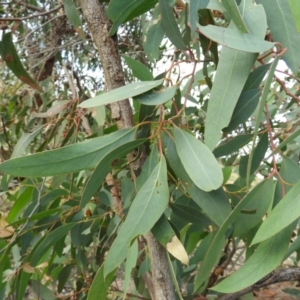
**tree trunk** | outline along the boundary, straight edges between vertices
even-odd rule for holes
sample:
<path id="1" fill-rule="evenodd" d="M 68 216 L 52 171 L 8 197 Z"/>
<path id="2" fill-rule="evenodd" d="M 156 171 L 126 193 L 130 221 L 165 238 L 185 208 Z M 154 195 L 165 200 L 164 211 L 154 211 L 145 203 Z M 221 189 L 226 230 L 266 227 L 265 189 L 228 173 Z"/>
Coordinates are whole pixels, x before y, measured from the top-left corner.
<path id="1" fill-rule="evenodd" d="M 117 35 L 109 37 L 109 32 L 112 24 L 105 15 L 104 5 L 99 4 L 98 0 L 79 0 L 80 5 L 84 16 L 87 22 L 94 42 L 98 50 L 103 69 L 106 89 L 109 90 L 125 85 L 124 76 L 121 61 L 118 50 Z M 152 276 L 152 282 L 147 284 L 151 296 L 153 300 L 171 300 L 175 299 L 174 289 L 165 250 L 155 239 L 151 233 L 148 233 L 146 237 L 150 255 Z M 110 105 L 112 117 L 116 122 L 119 129 L 128 128 L 134 126 L 132 110 L 129 100 L 127 99 Z M 145 159 L 142 155 L 141 159 L 135 161 L 135 164 L 131 167 L 137 176 Z M 153 287 L 153 290 L 149 287 Z"/>

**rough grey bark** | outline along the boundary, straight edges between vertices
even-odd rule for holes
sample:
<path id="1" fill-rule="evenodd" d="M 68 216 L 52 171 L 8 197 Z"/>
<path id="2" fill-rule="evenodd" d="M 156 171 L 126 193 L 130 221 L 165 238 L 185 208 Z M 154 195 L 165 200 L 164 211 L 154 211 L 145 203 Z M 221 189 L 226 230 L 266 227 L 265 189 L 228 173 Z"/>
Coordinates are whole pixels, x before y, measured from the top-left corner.
<path id="1" fill-rule="evenodd" d="M 111 26 L 111 22 L 106 18 L 105 14 L 104 5 L 99 4 L 98 0 L 79 0 L 80 5 L 84 16 L 88 24 L 94 42 L 98 50 L 103 69 L 105 80 L 105 87 L 109 90 L 125 85 L 123 70 L 118 50 L 117 39 L 117 35 L 110 37 L 109 33 Z M 145 278 L 152 300 L 171 300 L 175 299 L 174 289 L 165 250 L 155 239 L 151 233 L 147 233 L 146 238 L 151 260 L 152 282 L 147 282 L 147 277 Z M 112 117 L 117 123 L 119 129 L 128 128 L 134 126 L 132 110 L 129 100 L 127 99 L 111 105 L 111 111 Z M 136 174 L 138 174 L 137 170 L 141 168 L 145 158 L 142 154 L 141 159 L 135 160 L 135 165 L 131 166 Z"/>
<path id="2" fill-rule="evenodd" d="M 152 277 L 155 294 L 154 300 L 172 300 L 176 299 L 175 297 L 175 293 L 170 272 L 165 248 L 158 243 L 150 231 L 146 236 L 147 243 L 149 250 L 150 259 L 151 263 Z"/>

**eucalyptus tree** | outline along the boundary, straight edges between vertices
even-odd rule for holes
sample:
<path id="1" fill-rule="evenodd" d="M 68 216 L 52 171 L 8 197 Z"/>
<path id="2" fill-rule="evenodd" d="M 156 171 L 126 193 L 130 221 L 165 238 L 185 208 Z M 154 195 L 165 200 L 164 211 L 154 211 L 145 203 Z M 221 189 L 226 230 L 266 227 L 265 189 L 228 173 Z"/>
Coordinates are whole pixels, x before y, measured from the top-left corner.
<path id="1" fill-rule="evenodd" d="M 245 0 L 235 1 L 113 0 L 63 1 L 13 1 L 1 4 L 1 34 L 0 51 L 2 62 L 1 99 L 1 194 L 3 205 L 0 226 L 0 298 L 24 299 L 29 288 L 41 299 L 199 299 L 199 295 L 234 299 L 275 282 L 300 279 L 299 268 L 273 271 L 290 256 L 297 263 L 299 252 L 298 224 L 300 199 L 299 144 L 299 74 L 300 14 L 298 1 Z M 235 272 L 236 263 L 243 265 Z"/>

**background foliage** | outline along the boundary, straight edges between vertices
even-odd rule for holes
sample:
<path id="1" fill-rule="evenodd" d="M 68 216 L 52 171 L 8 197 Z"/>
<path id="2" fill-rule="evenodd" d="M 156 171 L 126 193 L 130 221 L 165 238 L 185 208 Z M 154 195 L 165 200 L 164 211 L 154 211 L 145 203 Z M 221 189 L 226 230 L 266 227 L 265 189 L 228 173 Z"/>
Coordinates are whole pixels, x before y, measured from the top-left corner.
<path id="1" fill-rule="evenodd" d="M 177 299 L 198 299 L 199 295 L 219 297 L 242 290 L 254 284 L 274 270 L 289 257 L 296 268 L 299 257 L 298 219 L 300 215 L 299 120 L 299 68 L 300 62 L 299 1 L 249 0 L 225 1 L 122 0 L 100 1 L 112 23 L 110 35 L 117 35 L 127 85 L 110 91 L 106 90 L 101 65 L 81 9 L 76 0 L 46 1 L 33 0 L 26 2 L 11 1 L 0 4 L 2 38 L 0 43 L 1 65 L 0 73 L 1 163 L 0 276 L 0 299 L 24 299 L 30 288 L 42 299 L 151 299 L 144 280 L 150 269 L 150 260 L 143 236 L 151 231 L 159 243 L 166 248 Z M 109 110 L 111 103 L 130 98 L 136 127 L 119 130 Z M 130 164 L 139 158 L 143 150 L 149 155 L 138 177 L 130 171 Z M 236 263 L 243 261 L 242 267 L 236 269 Z"/>

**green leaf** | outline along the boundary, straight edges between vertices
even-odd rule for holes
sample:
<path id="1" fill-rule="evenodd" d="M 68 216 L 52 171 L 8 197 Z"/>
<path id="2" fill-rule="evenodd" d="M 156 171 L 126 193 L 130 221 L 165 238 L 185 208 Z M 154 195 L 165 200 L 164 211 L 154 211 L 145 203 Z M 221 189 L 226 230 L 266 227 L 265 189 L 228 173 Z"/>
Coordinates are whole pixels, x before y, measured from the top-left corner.
<path id="1" fill-rule="evenodd" d="M 217 70 L 208 105 L 205 130 L 205 144 L 212 150 L 216 145 L 220 139 L 221 135 L 221 130 L 227 126 L 231 119 L 233 112 L 250 72 L 257 57 L 257 54 L 244 52 L 224 47 L 222 48 Z M 245 22 L 251 33 L 255 34 L 256 38 L 263 40 L 266 32 L 267 26 L 264 10 L 261 6 L 254 5 L 251 0 L 243 0 L 241 4 L 242 9 L 241 13 Z M 231 22 L 229 28 L 225 30 L 232 30 L 236 31 L 238 35 L 242 34 L 233 22 Z"/>
<path id="2" fill-rule="evenodd" d="M 177 127 L 174 127 L 174 135 L 176 148 L 181 161 L 186 171 L 197 187 L 205 191 L 215 190 L 221 186 L 223 181 L 223 176 L 222 171 L 219 165 L 211 151 L 200 141 L 196 138 L 190 134 L 182 130 Z"/>
<path id="3" fill-rule="evenodd" d="M 214 154 L 216 158 L 223 156 L 227 156 L 237 151 L 241 148 L 247 144 L 252 140 L 253 136 L 253 134 L 241 134 L 243 135 L 239 135 L 230 140 L 225 142 L 224 144 L 220 144 L 217 148 L 214 149 L 213 154 Z"/>
<path id="4" fill-rule="evenodd" d="M 28 187 L 26 187 L 25 190 L 21 191 L 19 191 L 19 195 L 17 199 L 12 207 L 9 211 L 8 215 L 6 219 L 8 223 L 10 223 L 16 220 L 22 213 L 22 212 L 28 204 L 31 201 L 34 194 L 35 188 L 30 186 Z"/>
<path id="5" fill-rule="evenodd" d="M 123 1 L 115 0 L 111 0 L 108 6 L 107 12 L 107 16 L 113 21 L 113 25 L 110 31 L 111 36 L 116 33 L 119 26 L 126 21 L 128 21 L 146 12 L 155 6 L 158 0 L 121 0 Z"/>
<path id="6" fill-rule="evenodd" d="M 195 286 L 194 291 L 196 291 L 207 279 L 210 274 L 212 267 L 217 263 L 219 254 L 222 250 L 224 244 L 225 238 L 225 234 L 229 227 L 234 221 L 241 212 L 253 199 L 253 195 L 255 195 L 257 189 L 260 189 L 261 185 L 253 188 L 236 206 L 221 226 L 214 237 L 207 251 L 204 259 L 196 276 L 195 281 Z"/>
<path id="7" fill-rule="evenodd" d="M 126 55 L 122 55 L 125 61 L 128 66 L 132 71 L 133 76 L 142 81 L 149 81 L 153 80 L 153 76 L 149 69 L 146 66 L 136 59 L 134 59 Z"/>
<path id="8" fill-rule="evenodd" d="M 98 106 L 89 110 L 92 112 L 92 116 L 96 121 L 99 127 L 103 127 L 105 123 L 106 117 L 106 109 L 105 105 L 101 105 L 103 106 Z"/>
<path id="9" fill-rule="evenodd" d="M 188 175 L 184 168 L 176 150 L 175 144 L 173 140 L 167 134 L 163 134 L 162 139 L 164 144 L 166 156 L 171 168 L 172 168 L 182 184 L 182 188 L 191 196 L 193 200 L 213 222 L 219 226 L 223 223 L 231 211 L 231 207 L 227 196 L 222 188 L 220 188 L 217 190 L 209 192 L 205 192 L 196 186 Z"/>
<path id="10" fill-rule="evenodd" d="M 259 102 L 259 99 L 261 94 L 261 90 L 259 89 L 253 89 L 249 90 L 243 91 L 239 98 L 232 115 L 229 125 L 222 130 L 225 132 L 229 132 L 235 129 L 241 124 L 247 121 L 251 116 L 255 110 Z"/>
<path id="11" fill-rule="evenodd" d="M 24 157 L 16 158 L 5 162 L 0 165 L 0 171 L 17 176 L 30 177 L 36 177 L 51 176 L 55 175 L 76 172 L 85 169 L 89 169 L 95 167 L 100 160 L 114 149 L 119 146 L 134 139 L 136 129 L 125 129 L 111 134 L 68 146 L 58 149 L 47 151 Z"/>
<path id="12" fill-rule="evenodd" d="M 87 300 L 106 300 L 107 298 L 107 292 L 112 281 L 113 281 L 115 272 L 112 272 L 105 277 L 104 276 L 103 272 L 104 268 L 103 264 L 98 270 L 93 280 L 93 282 L 89 290 Z"/>
<path id="13" fill-rule="evenodd" d="M 294 288 L 284 288 L 286 289 L 282 289 L 282 291 L 292 296 L 297 297 L 299 298 L 300 296 L 300 291 L 298 289 Z"/>
<path id="14" fill-rule="evenodd" d="M 257 53 L 264 52 L 271 49 L 275 44 L 264 40 L 259 38 L 253 34 L 244 33 L 240 32 L 233 28 L 227 28 L 211 25 L 204 26 L 198 25 L 198 29 L 207 37 L 216 42 L 222 45 L 232 49 L 253 53 Z"/>
<path id="15" fill-rule="evenodd" d="M 252 245 L 256 244 L 269 238 L 276 234 L 289 225 L 294 221 L 300 216 L 300 179 L 287 194 L 283 198 L 268 215 L 267 219 L 263 223 L 256 234 L 251 244 Z"/>
<path id="16" fill-rule="evenodd" d="M 51 290 L 44 285 L 39 281 L 33 280 L 31 280 L 30 285 L 33 291 L 34 291 L 37 296 L 38 294 L 40 298 L 44 300 L 56 300 L 57 298 Z"/>
<path id="17" fill-rule="evenodd" d="M 2 58 L 6 63 L 6 64 L 11 71 L 23 82 L 27 84 L 40 92 L 43 92 L 43 90 L 30 76 L 26 71 L 23 66 L 21 61 L 18 55 L 15 47 L 12 40 L 12 36 L 11 32 L 7 32 L 9 33 L 5 33 L 2 37 L 2 41 L 0 43 L 0 54 Z"/>
<path id="18" fill-rule="evenodd" d="M 160 105 L 172 99 L 175 95 L 176 91 L 178 87 L 176 86 L 171 86 L 173 87 L 163 88 L 160 90 L 154 90 L 140 95 L 133 98 L 137 100 L 141 103 L 145 105 Z"/>
<path id="19" fill-rule="evenodd" d="M 240 213 L 234 221 L 234 225 L 233 236 L 240 236 L 245 233 L 259 223 L 269 208 L 273 200 L 274 196 L 274 191 L 275 185 L 273 184 L 273 180 L 274 179 L 270 178 L 257 185 L 254 192 L 251 195 L 252 199 L 248 205 L 243 210 L 250 211 L 255 211 L 255 214 L 250 214 Z"/>
<path id="20" fill-rule="evenodd" d="M 203 51 L 203 54 L 207 56 L 211 56 L 216 66 L 218 65 L 219 57 L 218 43 L 212 41 L 208 38 L 202 34 L 198 34 L 199 40 L 201 44 L 201 47 Z M 202 9 L 198 11 L 199 17 L 199 21 L 201 25 L 209 25 L 207 24 L 215 25 L 215 21 L 211 11 L 210 9 Z M 206 83 L 207 81 L 210 88 L 211 89 L 212 84 L 210 79 L 206 74 Z M 207 69 L 208 62 L 204 62 L 204 70 Z M 211 0 L 208 5 L 208 8 L 211 3 Z M 223 7 L 219 1 L 218 3 Z M 204 74 L 206 72 L 203 72 L 203 76 Z"/>
<path id="21" fill-rule="evenodd" d="M 258 168 L 260 164 L 264 158 L 265 154 L 268 149 L 268 134 L 266 131 L 261 137 L 256 147 L 252 150 L 253 152 L 253 158 L 251 162 L 251 165 L 249 175 L 252 175 Z M 239 169 L 239 175 L 244 178 L 246 178 L 247 174 L 247 170 L 249 162 L 249 155 L 247 155 L 241 157 Z"/>
<path id="22" fill-rule="evenodd" d="M 287 1 L 289 2 L 290 9 L 293 15 L 293 18 L 296 25 L 297 31 L 300 32 L 300 21 L 299 17 L 300 13 L 300 5 L 299 1 L 295 0 L 291 0 Z"/>
<path id="23" fill-rule="evenodd" d="M 160 218 L 155 224 L 151 230 L 154 236 L 161 245 L 165 247 L 167 244 L 167 243 L 171 241 L 173 236 L 177 235 L 176 234 L 165 215 L 163 214 Z"/>
<path id="24" fill-rule="evenodd" d="M 162 84 L 163 80 L 136 82 L 120 87 L 105 93 L 103 93 L 83 102 L 79 106 L 83 108 L 87 108 L 94 107 L 101 105 L 108 104 L 120 101 L 129 98 L 139 95 L 152 89 Z"/>
<path id="25" fill-rule="evenodd" d="M 104 156 L 96 167 L 89 179 L 85 187 L 80 204 L 80 207 L 83 208 L 97 191 L 102 184 L 102 182 L 111 169 L 111 163 L 116 159 L 122 157 L 127 154 L 131 151 L 140 146 L 147 140 L 143 139 L 141 140 L 137 140 L 126 143 L 120 146 L 113 149 L 105 156 Z"/>
<path id="26" fill-rule="evenodd" d="M 48 251 L 50 247 L 55 246 L 56 243 L 62 238 L 67 235 L 67 234 L 70 230 L 70 229 L 76 225 L 76 223 L 69 223 L 59 227 L 48 233 L 43 237 L 30 253 L 29 261 L 31 266 L 35 267 L 46 252 L 47 251 Z"/>
<path id="27" fill-rule="evenodd" d="M 299 250 L 300 248 L 300 236 L 298 235 L 296 239 L 290 244 L 290 246 L 285 254 L 284 259 L 283 257 L 283 261 L 284 261 L 290 257 L 293 253 L 294 252 Z"/>
<path id="28" fill-rule="evenodd" d="M 159 6 L 156 6 L 153 12 L 152 19 L 144 25 L 143 32 L 143 47 L 150 61 L 153 62 L 158 59 L 159 59 L 160 55 L 160 50 L 159 48 L 164 36 L 164 29 L 163 27 L 161 14 Z"/>
<path id="29" fill-rule="evenodd" d="M 288 246 L 290 240 L 291 228 L 286 228 L 273 237 L 267 240 L 260 244 L 253 254 L 241 268 L 230 276 L 214 287 L 210 288 L 213 290 L 224 293 L 233 293 L 237 291 L 241 290 L 255 283 L 262 278 L 268 274 L 272 271 L 281 263 Z"/>
<path id="30" fill-rule="evenodd" d="M 73 0 L 63 0 L 64 10 L 68 19 L 77 32 L 80 36 L 82 38 L 84 38 L 84 36 L 83 32 L 81 28 L 82 24 L 78 11 L 75 4 Z"/>
<path id="31" fill-rule="evenodd" d="M 235 24 L 241 31 L 245 33 L 249 33 L 249 29 L 248 31 L 246 24 L 244 22 L 238 7 L 236 1 L 234 0 L 222 0 L 222 3 L 226 10 L 230 15 Z"/>
<path id="32" fill-rule="evenodd" d="M 24 133 L 18 141 L 14 148 L 14 150 L 11 156 L 11 159 L 19 157 L 23 155 L 24 151 L 28 145 L 29 145 L 42 129 L 43 127 L 43 125 L 38 125 L 32 132 L 28 133 Z"/>
<path id="33" fill-rule="evenodd" d="M 126 218 L 115 239 L 109 251 L 104 264 L 104 276 L 105 276 L 120 265 L 127 255 L 127 251 L 130 246 L 131 241 L 139 235 L 143 235 L 150 231 L 151 229 L 164 212 L 168 204 L 169 196 L 167 177 L 167 170 L 165 158 L 162 156 L 160 162 L 151 173 L 146 182 L 144 183 L 133 201 Z"/>
<path id="34" fill-rule="evenodd" d="M 300 135 L 300 129 L 299 129 L 294 132 L 287 138 L 277 146 L 267 158 L 269 158 L 273 155 L 275 154 L 281 149 L 294 140 Z"/>
<path id="35" fill-rule="evenodd" d="M 192 223 L 200 225 L 203 229 L 212 223 L 208 222 L 209 219 L 198 210 L 187 205 L 174 203 L 175 204 L 171 203 L 169 207 L 173 210 L 171 211 L 180 218 L 185 220 L 189 223 Z"/>
<path id="36" fill-rule="evenodd" d="M 135 10 L 130 13 L 130 14 L 126 19 L 126 21 L 129 21 L 147 12 L 153 8 L 154 8 L 158 1 L 159 0 L 144 0 Z"/>
<path id="37" fill-rule="evenodd" d="M 199 9 L 204 9 L 206 8 L 208 3 L 209 3 L 209 0 L 193 0 L 195 1 L 190 1 L 188 7 L 188 18 L 189 24 L 191 28 L 192 35 L 193 37 L 193 33 L 196 31 L 197 25 L 197 23 L 199 19 L 198 12 Z"/>
<path id="38" fill-rule="evenodd" d="M 57 289 L 58 293 L 61 293 L 67 282 L 70 277 L 70 275 L 73 268 L 74 270 L 74 265 L 72 264 L 68 264 L 64 266 L 60 272 L 57 277 L 58 284 Z"/>
<path id="39" fill-rule="evenodd" d="M 255 141 L 258 135 L 259 128 L 263 113 L 265 103 L 266 103 L 269 96 L 269 92 L 273 78 L 275 71 L 277 65 L 280 57 L 278 56 L 277 56 L 272 63 L 270 67 L 269 73 L 266 80 L 264 85 L 262 94 L 258 108 L 256 117 L 256 121 L 254 131 L 254 135 L 253 140 Z M 250 155 L 249 156 L 247 168 L 246 183 L 247 186 L 249 186 L 250 174 L 251 172 L 253 155 L 255 154 L 254 147 L 254 143 L 253 143 Z"/>
<path id="40" fill-rule="evenodd" d="M 273 40 L 277 42 L 281 43 L 282 47 L 287 49 L 285 53 L 284 52 L 283 58 L 288 66 L 292 71 L 295 75 L 298 72 L 300 63 L 299 51 L 300 47 L 300 36 L 298 32 L 294 21 L 292 12 L 289 5 L 289 1 L 271 0 L 258 0 L 257 3 L 263 5 L 266 13 L 267 17 L 268 26 L 271 32 Z"/>
<path id="41" fill-rule="evenodd" d="M 265 76 L 267 72 L 270 68 L 271 64 L 266 64 L 258 67 L 250 73 L 248 78 L 243 89 L 243 91 L 255 89 L 260 87 L 261 83 Z"/>
<path id="42" fill-rule="evenodd" d="M 231 166 L 227 166 L 223 168 L 222 167 L 223 177 L 223 185 L 225 185 L 227 183 L 231 176 L 233 169 L 233 167 Z"/>
<path id="43" fill-rule="evenodd" d="M 159 5 L 161 9 L 161 13 L 162 23 L 164 27 L 166 35 L 174 45 L 177 48 L 182 50 L 186 50 L 186 46 L 183 39 L 174 16 L 172 4 L 173 0 L 159 0 Z"/>
<path id="44" fill-rule="evenodd" d="M 154 146 L 151 151 L 141 171 L 141 174 L 137 177 L 135 185 L 138 192 L 140 189 L 145 183 L 151 175 L 154 170 L 159 163 L 159 157 L 158 150 L 156 146 Z"/>
<path id="45" fill-rule="evenodd" d="M 131 272 L 132 270 L 136 265 L 137 260 L 138 256 L 138 245 L 137 240 L 135 240 L 130 247 L 125 264 L 125 274 L 124 278 L 123 295 L 123 300 L 124 300 L 128 297 L 126 297 L 128 288 L 130 282 L 131 276 Z"/>

